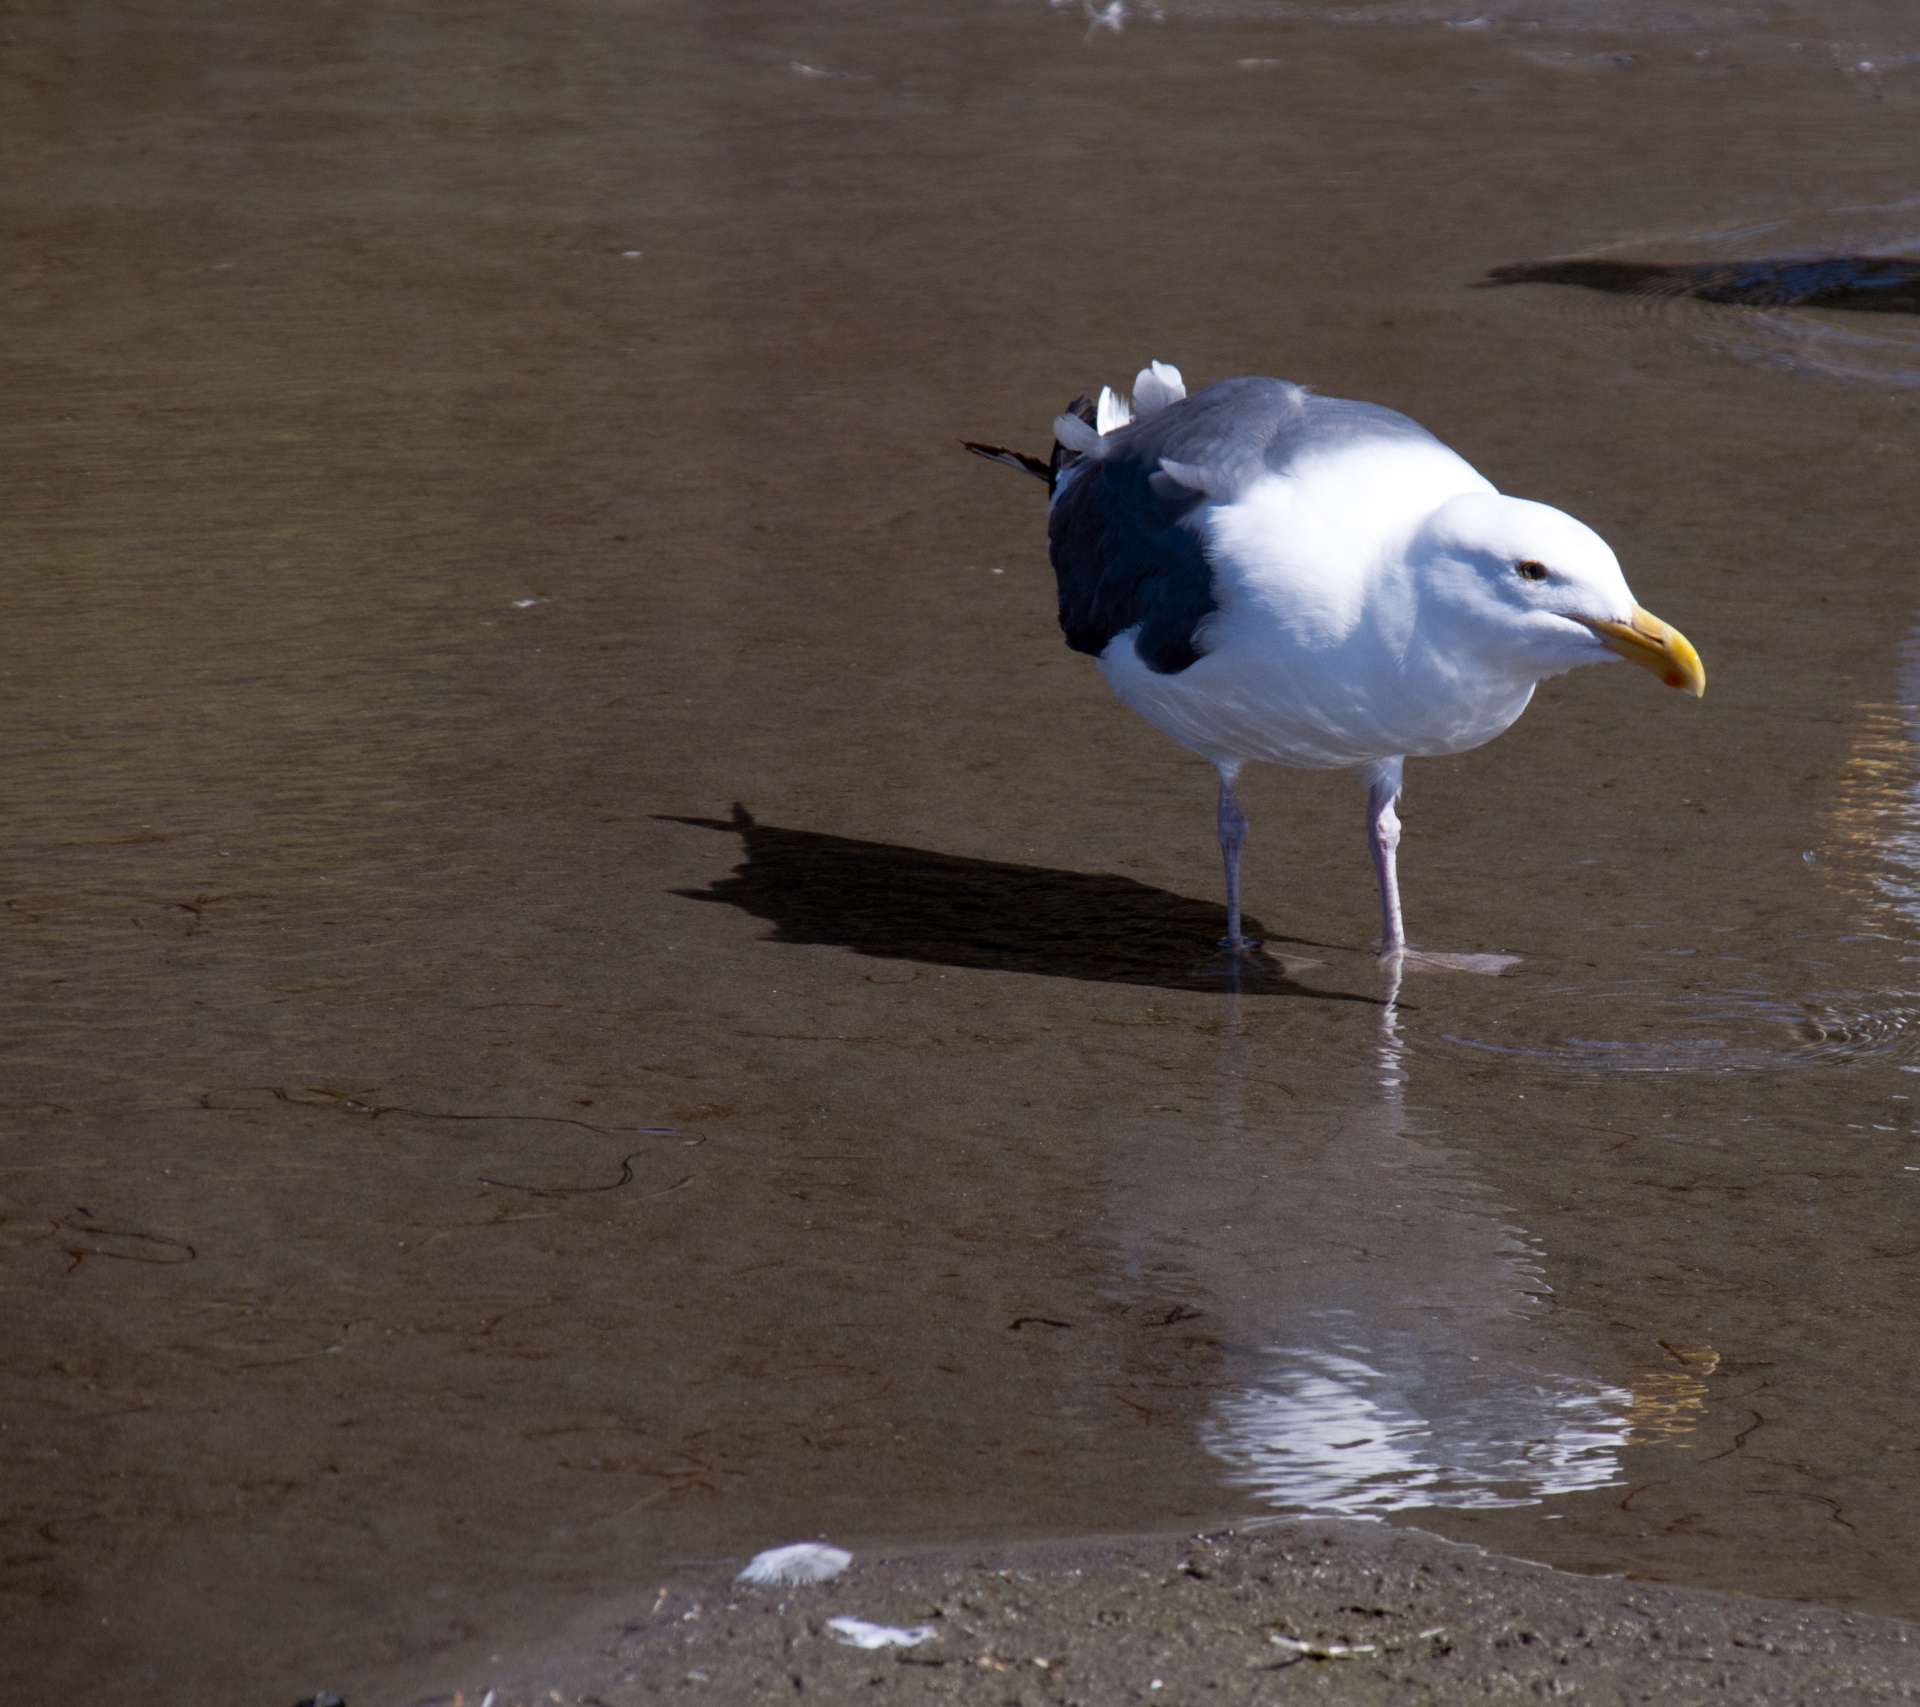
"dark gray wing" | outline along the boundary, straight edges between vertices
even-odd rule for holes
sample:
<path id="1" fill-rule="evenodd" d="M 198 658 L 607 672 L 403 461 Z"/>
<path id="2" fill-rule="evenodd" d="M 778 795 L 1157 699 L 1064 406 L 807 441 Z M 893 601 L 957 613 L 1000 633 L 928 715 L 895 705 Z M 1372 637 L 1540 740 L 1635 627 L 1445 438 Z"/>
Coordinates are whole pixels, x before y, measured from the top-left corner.
<path id="1" fill-rule="evenodd" d="M 1193 513 L 1208 501 L 1229 501 L 1262 474 L 1281 471 L 1304 451 L 1332 451 L 1373 438 L 1432 436 L 1402 415 L 1375 405 L 1315 397 L 1284 381 L 1247 377 L 1219 381 L 1151 416 L 1105 436 L 1097 451 L 1063 458 L 1050 515 L 1050 557 L 1056 572 L 1061 627 L 1071 649 L 1099 656 L 1115 636 L 1138 626 L 1135 645 L 1144 663 L 1159 673 L 1178 673 L 1201 657 L 1196 628 L 1216 606 L 1212 572 Z"/>

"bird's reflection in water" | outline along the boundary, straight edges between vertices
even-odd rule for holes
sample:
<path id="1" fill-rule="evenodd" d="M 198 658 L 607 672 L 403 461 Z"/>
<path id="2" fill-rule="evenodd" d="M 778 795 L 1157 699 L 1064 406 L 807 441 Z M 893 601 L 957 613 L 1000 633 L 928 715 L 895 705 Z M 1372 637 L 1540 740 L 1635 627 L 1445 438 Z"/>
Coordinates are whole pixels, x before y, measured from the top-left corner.
<path id="1" fill-rule="evenodd" d="M 1262 1071 L 1238 1016 L 1224 1029 L 1217 1109 L 1207 1123 L 1143 1133 L 1114 1189 L 1136 1278 L 1192 1287 L 1224 1330 L 1227 1386 L 1203 1423 L 1205 1445 L 1228 1466 L 1227 1480 L 1278 1507 L 1357 1515 L 1432 1506 L 1479 1507 L 1520 1504 L 1619 1481 L 1618 1451 L 1630 1438 L 1632 1395 L 1585 1374 L 1553 1342 L 1538 1250 L 1474 1177 L 1469 1158 L 1425 1133 L 1407 1111 L 1407 1075 L 1396 1007 L 1398 973 L 1390 973 L 1379 1038 L 1344 1107 L 1302 1110 L 1269 1127 L 1242 1117 L 1243 1088 Z"/>

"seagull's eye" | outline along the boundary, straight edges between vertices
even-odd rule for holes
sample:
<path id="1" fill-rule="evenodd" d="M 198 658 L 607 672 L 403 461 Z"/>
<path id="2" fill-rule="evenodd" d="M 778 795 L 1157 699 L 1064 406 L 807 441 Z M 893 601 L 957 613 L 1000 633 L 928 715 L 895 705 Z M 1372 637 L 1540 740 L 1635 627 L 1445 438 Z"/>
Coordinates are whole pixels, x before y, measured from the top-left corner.
<path id="1" fill-rule="evenodd" d="M 1546 566 L 1537 560 L 1525 559 L 1515 564 L 1515 573 L 1524 579 L 1531 581 L 1539 581 L 1547 578 L 1549 572 Z"/>

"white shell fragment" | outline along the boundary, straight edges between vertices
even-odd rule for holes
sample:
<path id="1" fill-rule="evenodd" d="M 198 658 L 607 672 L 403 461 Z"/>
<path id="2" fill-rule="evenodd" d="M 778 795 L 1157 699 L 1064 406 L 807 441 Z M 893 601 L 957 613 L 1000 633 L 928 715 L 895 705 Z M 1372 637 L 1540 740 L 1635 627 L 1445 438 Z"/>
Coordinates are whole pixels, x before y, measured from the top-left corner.
<path id="1" fill-rule="evenodd" d="M 1405 1640 L 1363 1644 L 1315 1643 L 1275 1633 L 1267 1637 L 1271 1644 L 1304 1659 L 1331 1660 L 1356 1658 L 1379 1653 L 1397 1652 L 1408 1644 Z M 1446 1627 L 1433 1627 L 1418 1633 L 1412 1640 L 1426 1640 L 1446 1636 Z"/>
<path id="2" fill-rule="evenodd" d="M 890 1647 L 912 1647 L 933 1639 L 938 1631 L 931 1625 L 903 1627 L 872 1623 L 857 1618 L 842 1616 L 828 1620 L 828 1626 L 842 1642 L 864 1649 L 876 1649 Z"/>
<path id="3" fill-rule="evenodd" d="M 827 1580 L 843 1572 L 852 1561 L 850 1552 L 823 1543 L 805 1542 L 775 1548 L 758 1553 L 738 1575 L 738 1580 L 757 1584 L 780 1585 L 803 1584 Z"/>
<path id="4" fill-rule="evenodd" d="M 1268 1638 L 1270 1643 L 1287 1651 L 1308 1658 L 1327 1660 L 1354 1658 L 1374 1654 L 1380 1650 L 1376 1644 L 1313 1643 L 1272 1633 Z"/>

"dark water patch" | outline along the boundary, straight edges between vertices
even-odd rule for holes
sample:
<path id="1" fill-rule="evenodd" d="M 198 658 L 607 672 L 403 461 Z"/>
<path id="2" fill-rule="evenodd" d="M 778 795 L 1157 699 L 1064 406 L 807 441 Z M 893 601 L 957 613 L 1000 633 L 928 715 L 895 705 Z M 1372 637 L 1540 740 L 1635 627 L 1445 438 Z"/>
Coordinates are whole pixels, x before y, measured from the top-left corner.
<path id="1" fill-rule="evenodd" d="M 1528 294 L 1517 300 L 1534 301 L 1584 302 L 1588 316 L 1607 322 L 1630 319 L 1633 332 L 1706 344 L 1748 362 L 1806 377 L 1909 389 L 1920 381 L 1920 199 L 1908 198 L 1804 207 L 1762 220 L 1709 229 L 1641 229 L 1601 252 L 1494 268 L 1480 283 L 1490 286 L 1531 283 L 1575 285 L 1577 292 Z M 1646 258 L 1648 251 L 1674 257 L 1661 262 Z M 1879 53 L 1875 67 L 1892 62 Z"/>
<path id="2" fill-rule="evenodd" d="M 1536 283 L 1566 285 L 1630 296 L 1694 299 L 1712 304 L 1772 308 L 1792 307 L 1920 314 L 1920 260 L 1873 256 L 1849 255 L 1812 259 L 1733 261 L 1693 264 L 1669 264 L 1592 259 L 1510 264 L 1491 269 L 1483 287 Z"/>
<path id="3" fill-rule="evenodd" d="M 1226 909 L 1121 877 L 978 859 L 759 823 L 738 805 L 731 820 L 672 816 L 666 820 L 740 835 L 747 860 L 704 890 L 676 891 L 689 899 L 725 903 L 774 924 L 776 941 L 840 946 L 878 958 L 1130 985 L 1217 992 L 1236 986 L 1257 993 L 1373 1003 L 1374 998 L 1310 989 L 1296 983 L 1276 964 L 1257 955 L 1243 957 L 1237 981 L 1215 947 L 1226 929 Z M 1251 917 L 1245 927 L 1255 937 L 1266 934 Z"/>

